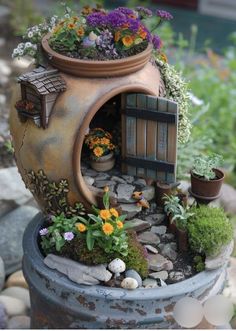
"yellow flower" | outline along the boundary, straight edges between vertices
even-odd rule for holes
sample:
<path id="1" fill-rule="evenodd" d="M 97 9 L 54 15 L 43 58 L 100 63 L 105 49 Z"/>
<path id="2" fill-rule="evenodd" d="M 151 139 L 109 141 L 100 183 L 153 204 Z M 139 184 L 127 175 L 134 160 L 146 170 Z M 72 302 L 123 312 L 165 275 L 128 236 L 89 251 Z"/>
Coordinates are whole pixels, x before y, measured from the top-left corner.
<path id="1" fill-rule="evenodd" d="M 111 215 L 115 217 L 118 217 L 119 216 L 118 212 L 115 208 L 111 208 L 110 211 Z"/>
<path id="2" fill-rule="evenodd" d="M 117 221 L 117 227 L 118 229 L 122 229 L 124 225 L 123 226 L 123 222 L 119 221 Z"/>
<path id="3" fill-rule="evenodd" d="M 68 29 L 73 29 L 77 26 L 73 23 L 70 23 L 67 25 Z"/>
<path id="4" fill-rule="evenodd" d="M 111 214 L 109 210 L 105 209 L 102 210 L 101 209 L 99 214 L 102 219 L 107 220 L 111 217 Z"/>
<path id="5" fill-rule="evenodd" d="M 122 40 L 123 44 L 127 47 L 129 47 L 133 44 L 134 40 L 135 39 L 131 36 L 126 36 L 122 38 Z"/>
<path id="6" fill-rule="evenodd" d="M 103 154 L 103 149 L 100 147 L 96 147 L 93 151 L 94 155 L 98 157 L 101 157 Z"/>
<path id="7" fill-rule="evenodd" d="M 110 235 L 114 232 L 114 228 L 111 224 L 106 222 L 106 223 L 103 224 L 102 229 L 103 231 L 106 235 Z"/>
<path id="8" fill-rule="evenodd" d="M 76 227 L 80 232 L 85 232 L 87 230 L 86 226 L 82 223 L 78 223 L 77 222 Z"/>
<path id="9" fill-rule="evenodd" d="M 104 191 L 105 193 L 109 192 L 109 187 L 107 186 L 104 187 Z"/>
<path id="10" fill-rule="evenodd" d="M 101 138 L 100 143 L 104 145 L 109 145 L 110 141 L 108 138 Z"/>
<path id="11" fill-rule="evenodd" d="M 79 27 L 81 28 L 78 28 L 76 32 L 79 37 L 82 37 L 84 35 L 84 31 L 83 27 Z"/>

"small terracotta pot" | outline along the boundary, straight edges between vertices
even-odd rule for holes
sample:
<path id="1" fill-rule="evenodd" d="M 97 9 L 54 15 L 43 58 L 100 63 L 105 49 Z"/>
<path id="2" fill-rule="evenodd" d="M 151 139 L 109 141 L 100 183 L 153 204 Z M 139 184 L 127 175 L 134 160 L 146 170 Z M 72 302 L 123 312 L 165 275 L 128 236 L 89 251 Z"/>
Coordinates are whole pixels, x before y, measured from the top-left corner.
<path id="1" fill-rule="evenodd" d="M 223 172 L 221 170 L 217 169 L 213 169 L 215 173 L 216 177 L 216 179 L 208 180 L 208 181 L 196 175 L 191 171 L 191 192 L 194 197 L 201 199 L 201 198 L 205 199 L 208 198 L 211 200 L 218 198 L 220 194 L 220 190 L 225 176 Z"/>
<path id="2" fill-rule="evenodd" d="M 109 171 L 110 170 L 114 167 L 115 163 L 115 160 L 114 153 L 112 152 L 108 154 L 101 157 L 97 159 L 95 159 L 92 157 L 91 156 L 90 166 L 95 170 L 99 172 Z"/>
<path id="3" fill-rule="evenodd" d="M 175 235 L 176 235 L 177 229 L 175 222 L 172 222 L 172 216 L 169 216 L 168 219 L 169 222 L 168 229 L 170 232 L 171 233 Z"/>
<path id="4" fill-rule="evenodd" d="M 143 68 L 148 62 L 151 56 L 152 50 L 153 49 L 151 44 L 148 45 L 146 49 L 138 54 L 121 59 L 113 60 L 102 61 L 92 60 L 84 60 L 72 58 L 66 56 L 58 53 L 53 50 L 49 45 L 48 41 L 51 35 L 49 32 L 42 40 L 42 47 L 50 64 L 64 72 L 81 77 L 102 77 L 104 78 L 121 76 L 133 73 Z"/>
<path id="5" fill-rule="evenodd" d="M 166 195 L 170 195 L 172 194 L 171 187 L 170 185 L 158 182 L 156 182 L 156 202 L 158 207 L 164 207 L 164 202 L 163 198 L 166 193 Z"/>
<path id="6" fill-rule="evenodd" d="M 187 230 L 178 229 L 177 227 L 177 240 L 178 248 L 179 252 L 187 252 L 188 250 L 188 234 Z"/>

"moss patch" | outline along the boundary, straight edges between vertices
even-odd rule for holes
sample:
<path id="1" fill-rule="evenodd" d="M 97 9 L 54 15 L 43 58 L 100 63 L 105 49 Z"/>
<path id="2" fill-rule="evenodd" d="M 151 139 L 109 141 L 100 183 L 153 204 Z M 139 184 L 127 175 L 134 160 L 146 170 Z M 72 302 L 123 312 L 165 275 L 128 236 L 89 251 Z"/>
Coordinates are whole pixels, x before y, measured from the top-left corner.
<path id="1" fill-rule="evenodd" d="M 123 256 L 118 253 L 110 254 L 105 253 L 101 248 L 97 246 L 91 251 L 88 250 L 85 240 L 77 237 L 68 244 L 65 245 L 60 253 L 60 255 L 74 260 L 88 265 L 94 265 L 107 263 L 111 262 L 115 258 L 119 258 L 123 260 L 126 264 L 127 269 L 133 269 L 137 271 L 143 278 L 148 276 L 148 263 L 145 255 L 145 251 L 142 245 L 138 242 L 136 237 L 136 233 L 129 231 L 128 234 L 128 256 Z"/>

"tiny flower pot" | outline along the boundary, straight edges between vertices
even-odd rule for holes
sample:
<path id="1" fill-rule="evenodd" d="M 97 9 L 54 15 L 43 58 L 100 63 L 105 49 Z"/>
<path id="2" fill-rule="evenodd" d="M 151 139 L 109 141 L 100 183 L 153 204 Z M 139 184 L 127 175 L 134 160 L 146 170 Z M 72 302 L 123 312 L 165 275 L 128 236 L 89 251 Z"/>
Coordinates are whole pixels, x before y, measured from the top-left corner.
<path id="1" fill-rule="evenodd" d="M 111 152 L 109 154 L 102 156 L 96 159 L 93 157 L 91 157 L 90 164 L 91 167 L 95 170 L 99 172 L 103 172 L 111 170 L 113 168 L 115 164 L 115 159 L 114 154 L 115 153 Z"/>
<path id="2" fill-rule="evenodd" d="M 187 252 L 188 250 L 188 234 L 187 230 L 184 230 L 177 228 L 177 232 L 176 230 L 177 236 L 177 240 L 178 248 L 179 252 Z"/>
<path id="3" fill-rule="evenodd" d="M 172 216 L 169 216 L 168 218 L 169 222 L 168 231 L 169 229 L 170 233 L 174 234 L 175 235 L 176 235 L 177 229 L 176 225 L 174 221 L 172 221 Z"/>
<path id="4" fill-rule="evenodd" d="M 164 207 L 164 203 L 163 198 L 166 193 L 166 195 L 170 195 L 172 194 L 171 187 L 170 185 L 159 182 L 157 182 L 156 185 L 156 198 L 157 206 L 160 207 Z"/>
<path id="5" fill-rule="evenodd" d="M 205 200 L 209 200 L 210 201 L 216 199 L 220 196 L 220 192 L 223 181 L 225 176 L 223 172 L 221 170 L 217 169 L 213 169 L 217 178 L 210 180 L 206 180 L 203 178 L 196 175 L 191 171 L 191 191 L 190 193 L 195 197 L 199 199 Z"/>

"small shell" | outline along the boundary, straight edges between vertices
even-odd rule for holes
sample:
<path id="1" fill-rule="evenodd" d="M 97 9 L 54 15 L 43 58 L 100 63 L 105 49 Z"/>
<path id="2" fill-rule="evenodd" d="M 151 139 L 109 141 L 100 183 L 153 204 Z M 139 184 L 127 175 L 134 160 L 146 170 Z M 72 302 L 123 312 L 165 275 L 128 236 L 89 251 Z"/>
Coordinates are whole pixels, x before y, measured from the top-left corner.
<path id="1" fill-rule="evenodd" d="M 125 289 L 136 289 L 138 287 L 138 283 L 136 279 L 129 277 L 126 278 L 125 277 L 121 283 L 121 287 Z"/>

